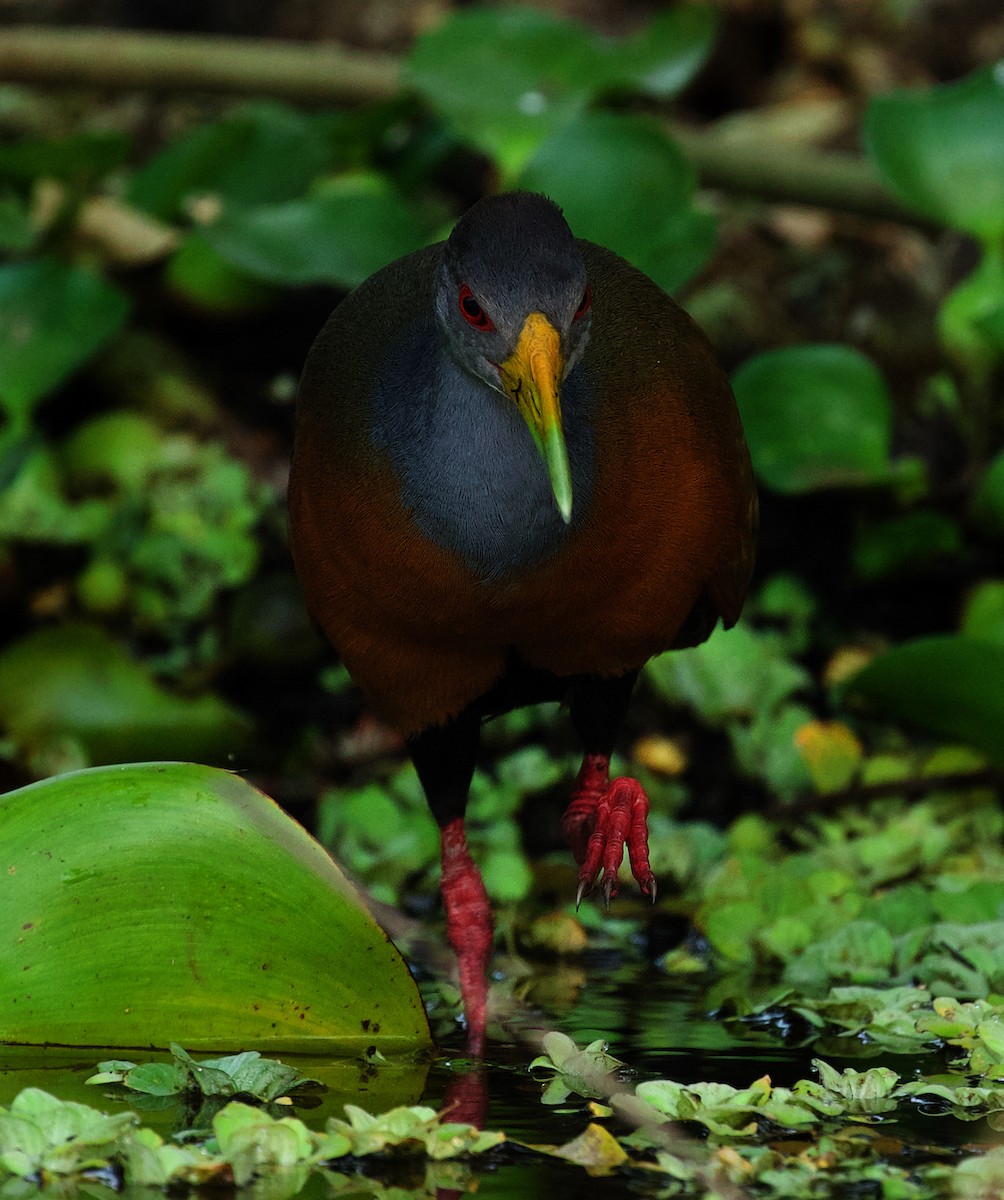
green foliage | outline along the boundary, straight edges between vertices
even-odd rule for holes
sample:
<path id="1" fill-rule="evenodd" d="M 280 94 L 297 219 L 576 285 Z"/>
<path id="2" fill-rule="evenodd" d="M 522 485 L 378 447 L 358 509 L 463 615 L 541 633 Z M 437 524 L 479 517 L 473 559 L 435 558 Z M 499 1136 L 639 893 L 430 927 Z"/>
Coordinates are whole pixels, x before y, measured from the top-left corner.
<path id="1" fill-rule="evenodd" d="M 999 762 L 1004 756 L 1004 697 L 998 684 L 1004 670 L 1004 646 L 993 641 L 958 635 L 944 635 L 919 639 L 896 646 L 874 660 L 847 683 L 849 695 L 863 697 L 888 714 L 931 730 L 943 737 L 968 742 Z"/>
<path id="2" fill-rule="evenodd" d="M 645 668 L 645 678 L 670 704 L 690 706 L 706 724 L 727 729 L 737 761 L 746 774 L 763 780 L 778 794 L 789 795 L 809 783 L 806 766 L 794 736 L 813 716 L 799 700 L 811 685 L 811 676 L 793 659 L 790 635 L 773 630 L 758 631 L 744 621 L 728 632 L 717 629 L 704 644 L 655 658 Z"/>
<path id="3" fill-rule="evenodd" d="M 748 361 L 734 374 L 733 385 L 757 475 L 769 488 L 782 493 L 799 493 L 827 487 L 853 487 L 890 482 L 897 474 L 889 455 L 893 412 L 887 386 L 876 366 L 860 353 L 844 345 L 813 345 L 764 351 Z"/>
<path id="4" fill-rule="evenodd" d="M 864 123 L 867 153 L 887 184 L 912 208 L 979 241 L 982 259 L 948 295 L 967 253 L 840 226 L 823 242 L 787 236 L 782 216 L 751 229 L 743 206 L 715 199 L 714 217 L 695 204 L 695 169 L 665 131 L 663 105 L 695 77 L 717 33 L 714 9 L 676 5 L 630 36 L 609 38 L 536 9 L 459 8 L 419 39 L 406 63 L 406 93 L 350 111 L 305 113 L 282 103 L 243 104 L 201 122 L 187 104 L 161 124 L 186 130 L 139 165 L 127 135 L 84 128 L 60 138 L 5 136 L 0 157 L 0 595 L 11 627 L 0 653 L 1 752 L 30 773 L 129 757 L 268 758 L 299 802 L 322 791 L 320 834 L 379 900 L 408 903 L 435 890 L 439 841 L 414 775 L 377 735 L 374 756 L 308 732 L 265 739 L 274 676 L 247 678 L 238 623 L 262 616 L 263 572 L 284 560 L 281 511 L 286 418 L 264 404 L 292 395 L 295 353 L 253 362 L 258 347 L 290 336 L 289 289 L 349 286 L 443 230 L 477 188 L 524 186 L 554 195 L 579 235 L 609 245 L 672 290 L 700 276 L 694 311 L 726 314 L 711 329 L 734 378 L 765 503 L 764 573 L 737 629 L 648 666 L 637 712 L 678 750 L 679 766 L 653 766 L 639 748 L 626 769 L 645 778 L 662 915 L 697 932 L 664 958 L 666 971 L 716 974 L 705 1003 L 767 1030 L 784 1020 L 820 1039 L 819 1054 L 910 1053 L 925 1074 L 907 1083 L 884 1068 L 839 1072 L 825 1064 L 791 1088 L 650 1080 L 655 1126 L 686 1117 L 709 1129 L 710 1153 L 693 1160 L 657 1139 L 641 1160 L 598 1123 L 554 1153 L 600 1174 L 627 1165 L 632 1183 L 656 1177 L 666 1194 L 981 1195 L 1000 1191 L 1001 1155 L 936 1165 L 862 1137 L 878 1120 L 924 1111 L 999 1125 L 1004 1064 L 1004 865 L 1000 811 L 982 790 L 984 759 L 931 741 L 956 739 L 999 761 L 1004 597 L 996 546 L 1004 527 L 1004 455 L 995 373 L 1004 357 L 1004 201 L 1000 67 L 983 69 L 956 83 L 875 98 Z M 59 953 L 8 961 L 5 979 L 29 965 L 32 1003 L 17 1010 L 41 1041 L 73 1019 L 68 994 L 134 1045 L 191 1034 L 191 1012 L 236 1021 L 251 995 L 293 1043 L 325 1005 L 289 1010 L 290 987 L 319 986 L 333 1009 L 339 980 L 365 981 L 346 1030 L 368 1048 L 397 1027 L 371 1010 L 394 1003 L 408 1042 L 425 1038 L 424 1024 L 396 958 L 386 985 L 355 954 L 374 934 L 352 898 L 332 912 L 329 870 L 259 798 L 252 827 L 219 777 L 166 767 L 177 808 L 168 820 L 162 779 L 119 791 L 89 773 L 0 800 L 1 843 L 14 858 L 0 917 L 21 922 L 0 945 L 23 956 L 51 937 Z M 0 1167 L 29 1185 L 115 1166 L 129 1187 L 242 1185 L 271 1172 L 285 1195 L 323 1163 L 403 1147 L 434 1158 L 487 1145 L 473 1130 L 443 1127 L 428 1109 L 348 1115 L 318 1134 L 293 1118 L 232 1104 L 219 1113 L 212 1141 L 184 1143 L 28 1093 L 0 1117 Z M 468 812 L 469 839 L 493 900 L 513 905 L 545 891 L 570 896 L 572 870 L 529 861 L 519 814 L 575 769 L 554 755 L 553 711 L 530 710 L 492 725 Z M 235 1089 L 274 1099 L 293 1086 L 252 1054 L 196 1063 L 180 1049 L 173 1064 L 101 1064 L 143 1100 L 200 1082 L 221 1101 Z M 549 1103 L 626 1088 L 626 1072 L 598 1041 L 584 1049 L 552 1033 L 539 1060 Z M 741 817 L 726 829 L 673 819 L 680 803 L 751 790 L 792 818 Z M 922 328 L 906 330 L 862 260 L 888 254 Z M 623 944 L 639 920 L 610 921 L 586 905 L 580 919 L 594 943 Z M 254 635 L 272 671 L 290 669 L 276 623 L 262 618 Z M 143 1029 L 121 981 L 144 970 L 156 1019 Z M 242 954 L 265 929 L 294 956 L 285 966 Z M 930 583 L 960 629 L 933 628 L 919 601 Z M 167 329 L 182 368 L 150 351 L 153 322 Z M 368 1192 L 370 1183 L 323 1169 L 331 1192 Z M 767 112 L 736 111 L 719 145 Z M 753 311 L 774 288 L 777 267 L 777 327 Z M 202 825 L 203 803 L 230 814 L 221 829 Z M 729 265 L 710 263 L 721 218 Z M 95 234 L 94 208 L 111 204 L 116 220 Z M 466 1190 L 451 1176 L 428 1174 L 425 1186 Z M 843 807 L 798 823 L 816 800 Z M 226 355 L 232 342 L 247 347 L 236 374 Z M 91 902 L 89 923 L 72 920 L 80 896 Z M 722 760 L 705 791 L 708 748 Z M 196 967 L 178 940 L 192 928 Z M 343 685 L 333 711 L 355 712 Z M 274 931 L 289 895 L 300 906 Z M 285 688 L 299 697 L 310 665 Z M 808 530 L 801 505 L 824 515 Z M 66 861 L 41 862 L 54 844 Z"/>
<path id="5" fill-rule="evenodd" d="M 543 142 L 579 117 L 594 99 L 613 91 L 635 91 L 665 99 L 681 91 L 709 54 L 717 22 L 711 7 L 682 6 L 654 20 L 649 27 L 629 38 L 604 39 L 578 22 L 528 8 L 483 8 L 454 12 L 450 18 L 418 39 L 408 58 L 407 77 L 429 105 L 464 138 L 497 160 L 506 177 L 513 177 Z"/>
<path id="6" fill-rule="evenodd" d="M 696 175 L 681 153 L 654 121 L 594 112 L 566 124 L 539 146 L 521 173 L 518 184 L 526 190 L 546 193 L 560 204 L 577 236 L 602 244 L 622 255 L 670 292 L 679 289 L 710 259 L 716 240 L 715 218 L 691 207 Z M 583 161 L 592 164 L 588 173 L 582 171 Z M 624 179 L 631 179 L 632 187 L 625 192 Z"/>
<path id="7" fill-rule="evenodd" d="M 529 1064 L 529 1070 L 542 1069 L 552 1072 L 542 1092 L 541 1101 L 546 1104 L 562 1104 L 572 1092 L 585 1097 L 603 1097 L 609 1090 L 611 1076 L 625 1065 L 607 1053 L 608 1045 L 604 1040 L 594 1041 L 580 1051 L 572 1039 L 556 1030 L 543 1035 L 542 1044 L 543 1053 Z"/>
<path id="8" fill-rule="evenodd" d="M 975 518 L 989 533 L 999 535 L 1004 533 L 1004 451 L 1000 451 L 993 459 L 984 472 L 973 494 L 972 507 Z"/>
<path id="9" fill-rule="evenodd" d="M 127 194 L 130 203 L 166 221 L 184 216 L 193 198 L 210 195 L 225 206 L 236 205 L 248 208 L 282 202 L 302 194 L 332 162 L 331 148 L 324 142 L 320 120 L 277 103 L 247 104 L 215 123 L 199 125 L 158 153 L 133 175 Z"/>
<path id="10" fill-rule="evenodd" d="M 779 828 L 751 815 L 739 818 L 693 872 L 681 878 L 696 925 L 708 939 L 720 963 L 768 971 L 811 996 L 833 985 L 927 984 L 931 989 L 969 999 L 1004 989 L 1004 981 L 997 964 L 1004 928 L 1004 857 L 997 846 L 1004 821 L 987 793 L 935 794 L 911 805 L 897 800 L 848 817 L 818 818 L 802 836 L 803 848 L 795 853 L 783 849 Z M 864 784 L 905 768 L 903 764 L 853 760 Z M 963 754 L 932 759 L 924 769 L 933 776 L 980 761 Z M 667 843 L 687 845 L 680 831 L 666 830 Z M 665 965 L 672 970 L 677 960 L 670 954 Z"/>
<path id="11" fill-rule="evenodd" d="M 971 369 L 985 371 L 1004 358 L 1004 189 L 999 164 L 1004 154 L 1004 74 L 999 63 L 972 73 L 963 80 L 922 91 L 902 90 L 874 98 L 863 123 L 866 149 L 888 184 L 917 210 L 973 236 L 983 242 L 985 255 L 978 268 L 951 293 L 940 309 L 941 332 L 948 349 Z"/>
<path id="12" fill-rule="evenodd" d="M 397 770 L 384 784 L 372 783 L 359 788 L 340 787 L 322 798 L 318 822 L 318 839 L 336 850 L 340 862 L 377 898 L 388 903 L 399 903 L 408 890 L 424 881 L 425 888 L 433 887 L 439 862 L 439 835 L 413 767 L 406 765 Z M 478 860 L 489 896 L 498 903 L 516 902 L 527 897 L 531 886 L 531 873 L 515 819 L 518 809 L 528 796 L 541 792 L 570 774 L 565 763 L 553 759 L 540 745 L 529 745 L 500 759 L 492 778 L 478 773 L 472 784 L 466 822 L 468 841 Z"/>
<path id="13" fill-rule="evenodd" d="M 297 1068 L 273 1059 L 263 1058 L 259 1052 L 253 1051 L 197 1062 L 181 1047 L 173 1043 L 169 1046 L 173 1061 L 137 1064 L 126 1060 L 109 1060 L 98 1064 L 96 1073 L 85 1081 L 92 1085 L 117 1085 L 127 1091 L 166 1098 L 192 1094 L 204 1097 L 231 1097 L 240 1095 L 266 1103 L 302 1090 L 320 1087 L 320 1082 L 302 1074 Z"/>
<path id="14" fill-rule="evenodd" d="M 408 59 L 408 77 L 430 107 L 464 139 L 492 157 L 508 184 L 546 193 L 560 203 L 578 236 L 610 246 L 669 290 L 679 288 L 707 262 L 715 246 L 716 221 L 692 207 L 695 174 L 657 122 L 589 109 L 592 102 L 605 95 L 626 91 L 666 98 L 681 90 L 709 54 L 717 22 L 712 8 L 680 5 L 631 37 L 605 40 L 577 22 L 528 8 L 460 10 L 417 41 Z"/>
<path id="15" fill-rule="evenodd" d="M 63 769 L 151 758 L 159 754 L 222 763 L 234 754 L 248 754 L 251 725 L 244 715 L 208 691 L 189 697 L 163 689 L 125 647 L 91 624 L 62 624 L 33 632 L 0 650 L 0 715 L 8 740 L 8 752 L 35 765 L 44 774 L 46 767 Z"/>
<path id="16" fill-rule="evenodd" d="M 0 1010 L 0 1043 L 162 1047 L 180 1034 L 192 1046 L 260 1045 L 352 1056 L 370 1045 L 392 1051 L 426 1046 L 429 1034 L 417 991 L 405 965 L 326 853 L 272 801 L 233 774 L 189 764 L 161 763 L 92 769 L 47 780 L 0 797 L 0 839 L 4 846 L 4 903 L 0 912 L 0 977 L 20 982 L 4 993 Z"/>
<path id="17" fill-rule="evenodd" d="M 132 1113 L 121 1113 L 109 1116 L 83 1105 L 59 1100 L 37 1089 L 26 1089 L 16 1097 L 8 1109 L 0 1108 L 0 1176 L 14 1176 L 22 1178 L 72 1176 L 95 1170 L 107 1163 L 116 1146 L 125 1138 L 136 1120 Z"/>
<path id="18" fill-rule="evenodd" d="M 1004 181 L 998 168 L 1004 156 L 1004 77 L 999 64 L 977 71 L 960 81 L 924 90 L 899 90 L 874 98 L 863 121 L 866 150 L 889 184 L 909 203 L 932 218 L 991 242 L 1004 234 Z"/>
<path id="19" fill-rule="evenodd" d="M 260 525 L 275 501 L 265 489 L 253 481 L 246 466 L 227 455 L 219 444 L 202 442 L 188 434 L 168 434 L 150 419 L 128 409 L 101 414 L 82 423 L 55 451 L 31 438 L 9 444 L 10 482 L 0 493 L 0 533 L 11 544 L 79 545 L 90 556 L 75 580 L 80 606 L 88 613 L 107 618 L 122 613 L 139 632 L 159 634 L 173 644 L 180 664 L 207 652 L 207 646 L 191 645 L 193 629 L 212 620 L 222 595 L 250 581 L 260 559 Z"/>
<path id="20" fill-rule="evenodd" d="M 330 1117 L 324 1131 L 312 1131 L 297 1117 L 277 1117 L 234 1100 L 215 1115 L 211 1136 L 188 1139 L 182 1144 L 167 1142 L 152 1129 L 139 1127 L 135 1113 L 125 1112 L 109 1116 L 87 1106 L 59 1100 L 36 1088 L 21 1091 L 7 1109 L 0 1108 L 0 1181 L 12 1177 L 51 1184 L 60 1181 L 85 1183 L 115 1167 L 129 1188 L 173 1188 L 231 1184 L 241 1188 L 258 1178 L 281 1177 L 298 1168 L 305 1172 L 294 1184 L 290 1195 L 307 1181 L 306 1171 L 343 1158 L 373 1157 L 392 1151 L 398 1155 L 423 1155 L 435 1161 L 482 1153 L 504 1141 L 502 1133 L 484 1132 L 466 1124 L 442 1124 L 434 1110 L 422 1107 L 398 1108 L 376 1117 L 355 1106 L 346 1105 L 346 1121 Z"/>
<path id="21" fill-rule="evenodd" d="M 581 1137 L 561 1147 L 533 1147 L 584 1165 L 592 1173 L 604 1174 L 621 1164 L 637 1165 L 629 1155 L 655 1151 L 657 1169 L 681 1184 L 706 1185 L 713 1180 L 763 1184 L 772 1195 L 801 1196 L 842 1195 L 848 1182 L 882 1182 L 890 1196 L 930 1196 L 946 1178 L 949 1168 L 919 1156 L 911 1173 L 916 1189 L 904 1188 L 905 1173 L 892 1162 L 878 1157 L 882 1152 L 865 1130 L 919 1103 L 926 1112 L 968 1121 L 988 1117 L 991 1127 L 999 1128 L 1004 1107 L 1004 1090 L 993 1086 L 972 1085 L 962 1076 L 922 1077 L 903 1081 L 898 1073 L 885 1067 L 839 1070 L 817 1057 L 812 1064 L 818 1079 L 798 1079 L 791 1088 L 776 1086 L 766 1074 L 744 1089 L 713 1081 L 684 1084 L 668 1079 L 646 1079 L 631 1091 L 606 1083 L 611 1107 L 593 1113 L 622 1116 L 638 1128 L 616 1142 L 604 1128 L 592 1123 Z M 680 1136 L 667 1143 L 667 1120 L 702 1125 L 708 1137 L 709 1151 L 703 1158 Z M 977 1170 L 978 1158 L 962 1162 L 963 1179 L 993 1177 L 997 1164 Z M 567 1075 L 567 1084 L 586 1098 L 595 1094 L 592 1079 Z M 573 1043 L 561 1044 L 557 1057 L 586 1059 L 598 1044 L 579 1052 Z M 533 1065 L 552 1065 L 546 1056 Z M 828 1182 L 820 1190 L 822 1171 Z M 545 1091 L 543 1102 L 553 1102 Z"/>
<path id="22" fill-rule="evenodd" d="M 255 278 L 289 287 L 328 282 L 346 288 L 359 284 L 380 267 L 422 246 L 426 230 L 418 216 L 412 211 L 385 177 L 375 173 L 362 173 L 323 180 L 306 196 L 275 204 L 252 207 L 229 206 L 201 231 L 207 245 L 224 259 Z"/>
<path id="23" fill-rule="evenodd" d="M 92 356 L 123 326 L 130 308 L 129 300 L 119 289 L 91 271 L 49 258 L 0 265 L 0 407 L 11 429 L 20 431 L 27 427 L 36 404 Z"/>

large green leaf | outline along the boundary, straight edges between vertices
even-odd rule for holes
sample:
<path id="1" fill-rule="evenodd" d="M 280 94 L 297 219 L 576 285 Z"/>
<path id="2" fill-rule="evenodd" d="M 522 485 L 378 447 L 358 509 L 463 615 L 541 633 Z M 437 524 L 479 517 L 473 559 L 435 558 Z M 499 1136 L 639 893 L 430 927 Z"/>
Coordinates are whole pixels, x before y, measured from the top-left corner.
<path id="1" fill-rule="evenodd" d="M 717 224 L 710 215 L 693 210 L 694 171 L 654 121 L 598 112 L 579 118 L 551 137 L 538 149 L 518 180 L 522 188 L 545 193 L 561 205 L 575 234 L 618 252 L 669 292 L 679 287 L 701 268 L 714 250 Z"/>
<path id="2" fill-rule="evenodd" d="M 846 687 L 849 694 L 866 698 L 888 715 L 915 723 L 943 737 L 971 744 L 998 761 L 1004 760 L 1004 643 L 955 635 L 925 637 L 896 646 L 853 676 Z"/>
<path id="3" fill-rule="evenodd" d="M 399 1050 L 428 1044 L 429 1034 L 417 989 L 399 954 L 362 906 L 359 897 L 321 847 L 273 802 L 233 774 L 191 763 L 155 763 L 91 769 L 54 778 L 0 797 L 0 1042 L 160 1048 L 181 1040 L 190 1048 L 300 1050 L 353 1055 L 370 1046 Z"/>
<path id="4" fill-rule="evenodd" d="M 124 323 L 130 306 L 126 295 L 102 278 L 82 268 L 45 258 L 29 262 L 0 265 L 0 407 L 14 422 L 24 422 L 36 403 L 91 357 Z"/>
<path id="5" fill-rule="evenodd" d="M 178 216 L 189 196 L 208 195 L 245 206 L 274 203 L 300 195 L 325 166 L 329 156 L 327 142 L 319 135 L 311 117 L 276 103 L 260 103 L 244 107 L 216 124 L 200 125 L 155 156 L 134 178 L 127 197 L 132 204 L 166 220 Z"/>
<path id="6" fill-rule="evenodd" d="M 579 23 L 530 8 L 476 8 L 459 11 L 417 40 L 407 61 L 407 76 L 433 110 L 471 143 L 496 158 L 505 173 L 517 171 L 539 143 L 583 111 L 595 84 L 597 58 L 593 34 Z"/>
<path id="7" fill-rule="evenodd" d="M 718 12 L 709 6 L 682 4 L 656 16 L 649 25 L 632 36 L 621 39 L 611 39 L 602 44 L 606 52 L 607 69 L 601 81 L 608 86 L 620 86 L 665 100 L 679 93 L 690 81 L 706 60 L 712 49 L 718 25 Z"/>
<path id="8" fill-rule="evenodd" d="M 25 754 L 43 757 L 56 746 L 72 744 L 71 758 L 93 764 L 146 759 L 159 754 L 204 758 L 220 763 L 248 752 L 251 728 L 247 718 L 215 696 L 184 697 L 167 691 L 156 683 L 146 668 L 99 628 L 79 623 L 39 630 L 6 647 L 0 654 L 0 726 Z"/>
<path id="9" fill-rule="evenodd" d="M 224 259 L 252 275 L 272 283 L 297 286 L 322 282 L 352 288 L 384 265 L 422 246 L 425 231 L 415 214 L 383 177 L 362 174 L 331 179 L 306 198 L 252 208 L 227 208 L 215 222 L 202 228 L 201 237 Z"/>
<path id="10" fill-rule="evenodd" d="M 516 173 L 541 143 L 576 118 L 595 97 L 613 91 L 630 90 L 666 99 L 682 89 L 706 59 L 713 41 L 718 18 L 711 7 L 681 6 L 656 18 L 651 25 L 626 39 L 603 38 L 579 22 L 527 7 L 474 8 L 455 12 L 439 26 L 418 39 L 407 62 L 407 76 L 434 111 L 473 144 L 496 159 L 506 177 Z"/>
<path id="11" fill-rule="evenodd" d="M 832 486 L 856 486 L 888 481 L 894 472 L 889 457 L 892 418 L 891 402 L 886 384 L 873 362 L 848 346 L 822 344 L 782 348 L 762 353 L 742 364 L 732 381 L 757 474 L 764 484 L 780 493 L 797 493 Z"/>
<path id="12" fill-rule="evenodd" d="M 874 98 L 866 114 L 864 124 L 865 147 L 886 181 L 908 204 L 936 219 L 983 238 L 992 239 L 1004 233 L 1004 63 L 982 69 L 961 81 L 924 90 L 900 90 Z"/>

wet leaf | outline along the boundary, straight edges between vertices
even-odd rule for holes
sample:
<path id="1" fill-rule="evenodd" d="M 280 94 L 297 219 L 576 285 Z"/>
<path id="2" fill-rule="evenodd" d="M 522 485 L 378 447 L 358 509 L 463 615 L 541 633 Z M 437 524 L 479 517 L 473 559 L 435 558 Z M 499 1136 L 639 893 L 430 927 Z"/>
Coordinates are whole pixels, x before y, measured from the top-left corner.
<path id="1" fill-rule="evenodd" d="M 117 1084 L 128 1090 L 158 1096 L 179 1096 L 187 1091 L 205 1096 L 245 1094 L 265 1103 L 302 1089 L 320 1086 L 319 1081 L 303 1075 L 297 1068 L 273 1059 L 264 1058 L 255 1050 L 221 1058 L 196 1061 L 179 1046 L 172 1044 L 173 1063 L 153 1062 L 143 1064 L 114 1060 L 99 1063 L 97 1073 L 85 1081 L 90 1084 Z"/>
<path id="2" fill-rule="evenodd" d="M 403 962 L 324 851 L 273 802 L 232 774 L 192 764 L 147 764 L 94 769 L 60 777 L 0 796 L 0 844 L 3 848 L 4 905 L 0 909 L 0 977 L 20 981 L 0 1001 L 0 1042 L 112 1046 L 164 1046 L 180 1035 L 192 1046 L 262 1046 L 352 1055 L 373 1044 L 389 1052 L 428 1044 L 427 1027 L 416 988 Z M 227 1070 L 193 1063 L 182 1051 L 176 1056 L 217 1093 L 237 1086 Z M 222 1060 L 224 1067 L 256 1074 L 254 1059 Z"/>
<path id="3" fill-rule="evenodd" d="M 587 1097 L 603 1097 L 606 1093 L 611 1074 L 624 1066 L 621 1062 L 607 1053 L 607 1043 L 599 1039 L 580 1049 L 572 1039 L 556 1030 L 543 1035 L 542 1044 L 544 1052 L 530 1063 L 530 1070 L 541 1069 L 552 1072 L 541 1095 L 544 1104 L 560 1104 L 572 1093 Z"/>
<path id="4" fill-rule="evenodd" d="M 665 100 L 679 93 L 690 81 L 707 59 L 713 47 L 719 16 L 711 6 L 684 3 L 656 15 L 649 25 L 631 36 L 621 39 L 609 39 L 602 45 L 606 55 L 606 88 L 616 88 L 621 86 Z"/>
<path id="5" fill-rule="evenodd" d="M 579 1136 L 554 1150 L 554 1155 L 584 1167 L 590 1176 L 606 1176 L 626 1161 L 629 1156 L 614 1136 L 602 1126 L 591 1122 Z"/>

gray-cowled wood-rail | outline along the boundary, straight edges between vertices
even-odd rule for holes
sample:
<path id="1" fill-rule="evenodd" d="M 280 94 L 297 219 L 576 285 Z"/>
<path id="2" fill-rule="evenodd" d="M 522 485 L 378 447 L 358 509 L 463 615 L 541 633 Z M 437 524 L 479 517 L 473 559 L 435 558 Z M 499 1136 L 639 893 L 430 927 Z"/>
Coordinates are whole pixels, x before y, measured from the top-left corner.
<path id="1" fill-rule="evenodd" d="M 493 919 L 482 880 L 465 844 L 464 813 L 484 718 L 546 699 L 566 701 L 584 757 L 562 825 L 579 866 L 579 898 L 599 881 L 609 902 L 626 845 L 637 884 L 654 900 L 656 886 L 647 855 L 647 798 L 636 780 L 609 778 L 609 760 L 639 669 L 654 654 L 703 641 L 719 619 L 728 627 L 739 615 L 752 568 L 758 507 L 747 448 L 731 390 L 704 336 L 680 307 L 652 281 L 608 249 L 574 237 L 557 206 L 541 196 L 516 193 L 488 197 L 467 211 L 447 240 L 400 259 L 373 275 L 337 306 L 309 353 L 300 385 L 289 502 L 292 549 L 309 608 L 372 706 L 403 733 L 441 834 L 443 895 L 448 935 L 458 959 L 470 1051 L 482 1052 Z"/>

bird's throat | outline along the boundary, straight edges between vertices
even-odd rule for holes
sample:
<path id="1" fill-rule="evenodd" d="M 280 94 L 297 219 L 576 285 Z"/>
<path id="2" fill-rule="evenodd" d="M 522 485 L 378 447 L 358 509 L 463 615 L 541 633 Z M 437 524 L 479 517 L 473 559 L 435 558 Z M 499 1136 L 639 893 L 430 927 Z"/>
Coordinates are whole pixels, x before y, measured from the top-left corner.
<path id="1" fill-rule="evenodd" d="M 575 370 L 564 383 L 562 398 L 566 441 L 575 507 L 568 525 L 559 512 L 546 466 L 526 422 L 510 398 L 467 374 L 429 338 L 414 334 L 396 349 L 410 363 L 406 376 L 398 369 L 387 373 L 375 389 L 374 436 L 377 447 L 388 456 L 401 482 L 402 498 L 420 532 L 432 542 L 459 555 L 476 576 L 491 583 L 549 558 L 560 550 L 591 502 L 594 456 L 588 398 Z M 412 393 L 403 396 L 398 382 L 403 376 L 409 380 Z"/>

